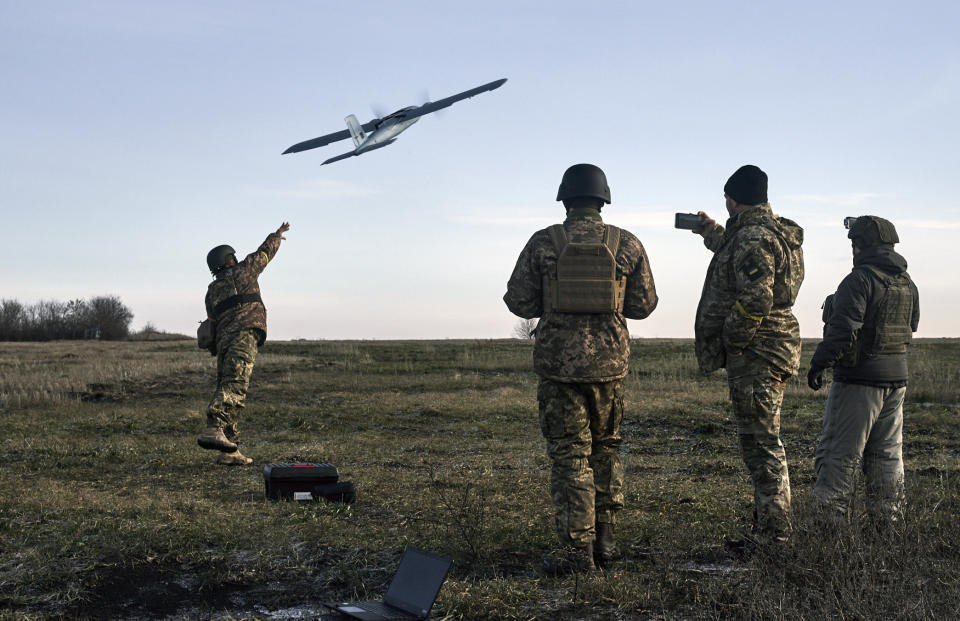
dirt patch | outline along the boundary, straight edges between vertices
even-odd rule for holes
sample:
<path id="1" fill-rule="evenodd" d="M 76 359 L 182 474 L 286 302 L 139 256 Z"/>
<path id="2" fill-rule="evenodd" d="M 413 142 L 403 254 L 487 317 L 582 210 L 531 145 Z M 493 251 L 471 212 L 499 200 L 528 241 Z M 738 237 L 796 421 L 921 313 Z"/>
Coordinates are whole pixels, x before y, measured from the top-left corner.
<path id="1" fill-rule="evenodd" d="M 198 576 L 179 569 L 146 566 L 134 568 L 112 568 L 98 574 L 97 585 L 84 603 L 73 607 L 64 613 L 67 618 L 104 619 L 213 618 L 219 617 L 240 618 L 252 616 L 275 619 L 315 618 L 322 613 L 323 588 L 317 577 L 262 584 L 233 584 L 210 586 Z"/>

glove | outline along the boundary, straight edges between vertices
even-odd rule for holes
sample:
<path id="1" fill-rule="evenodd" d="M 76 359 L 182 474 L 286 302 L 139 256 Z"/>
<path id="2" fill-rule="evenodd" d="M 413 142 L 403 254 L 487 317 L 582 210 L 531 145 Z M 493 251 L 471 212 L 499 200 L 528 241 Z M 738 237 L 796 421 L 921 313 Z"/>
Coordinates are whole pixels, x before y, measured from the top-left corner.
<path id="1" fill-rule="evenodd" d="M 810 388 L 815 391 L 819 390 L 823 385 L 823 368 L 812 365 L 807 374 L 807 383 Z"/>

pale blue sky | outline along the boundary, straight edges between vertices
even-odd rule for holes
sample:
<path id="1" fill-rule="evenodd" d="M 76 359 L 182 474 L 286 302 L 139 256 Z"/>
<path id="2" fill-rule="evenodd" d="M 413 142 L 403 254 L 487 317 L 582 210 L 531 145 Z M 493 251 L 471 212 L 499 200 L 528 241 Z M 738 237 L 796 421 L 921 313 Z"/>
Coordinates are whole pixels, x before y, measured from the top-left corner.
<path id="1" fill-rule="evenodd" d="M 739 165 L 754 162 L 769 173 L 771 205 L 806 228 L 807 277 L 795 307 L 804 337 L 820 335 L 820 303 L 850 269 L 850 251 L 841 222 L 845 215 L 879 214 L 895 222 L 922 298 L 920 336 L 959 336 L 960 281 L 950 253 L 960 232 L 960 120 L 960 5 L 946 2 L 490 2 L 1 1 L 0 6 L 0 200 L 7 240 L 0 272 L 0 297 L 28 302 L 116 294 L 135 312 L 134 329 L 149 321 L 162 329 L 191 333 L 203 315 L 207 249 L 224 242 L 249 253 L 284 220 L 291 221 L 288 239 L 261 279 L 271 338 L 480 338 L 509 336 L 516 321 L 500 300 L 517 255 L 532 232 L 562 219 L 562 206 L 554 201 L 562 170 L 577 162 L 592 162 L 606 170 L 614 199 L 604 219 L 633 231 L 647 248 L 661 301 L 651 318 L 630 324 L 633 336 L 692 337 L 693 316 L 710 254 L 693 235 L 672 229 L 672 212 L 704 210 L 723 219 L 722 184 Z M 371 105 L 386 111 L 455 93 L 505 76 L 505 86 L 424 118 L 388 148 L 325 167 L 322 160 L 350 149 L 349 141 L 294 155 L 279 155 L 292 143 L 344 128 L 344 115 L 372 118 Z"/>

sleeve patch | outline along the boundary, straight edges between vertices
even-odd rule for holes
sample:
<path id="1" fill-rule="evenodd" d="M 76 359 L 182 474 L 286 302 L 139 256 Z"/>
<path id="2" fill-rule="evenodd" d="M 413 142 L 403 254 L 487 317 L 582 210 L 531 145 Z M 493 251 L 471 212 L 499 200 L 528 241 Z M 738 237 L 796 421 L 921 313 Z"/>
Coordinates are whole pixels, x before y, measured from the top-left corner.
<path id="1" fill-rule="evenodd" d="M 740 268 L 749 280 L 755 281 L 761 277 L 762 273 L 760 268 L 753 259 L 748 257 L 741 263 Z"/>

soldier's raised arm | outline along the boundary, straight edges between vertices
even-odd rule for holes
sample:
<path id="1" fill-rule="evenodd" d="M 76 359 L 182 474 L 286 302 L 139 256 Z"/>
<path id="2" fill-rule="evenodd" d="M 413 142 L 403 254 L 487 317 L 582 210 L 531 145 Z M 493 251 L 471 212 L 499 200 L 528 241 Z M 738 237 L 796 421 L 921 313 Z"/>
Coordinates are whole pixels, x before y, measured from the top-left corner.
<path id="1" fill-rule="evenodd" d="M 266 266 L 275 256 L 279 248 L 281 241 L 287 239 L 283 236 L 290 228 L 289 223 L 285 222 L 274 232 L 269 234 L 257 250 L 250 254 L 244 259 L 244 263 L 252 267 L 258 273 L 262 272 Z"/>

